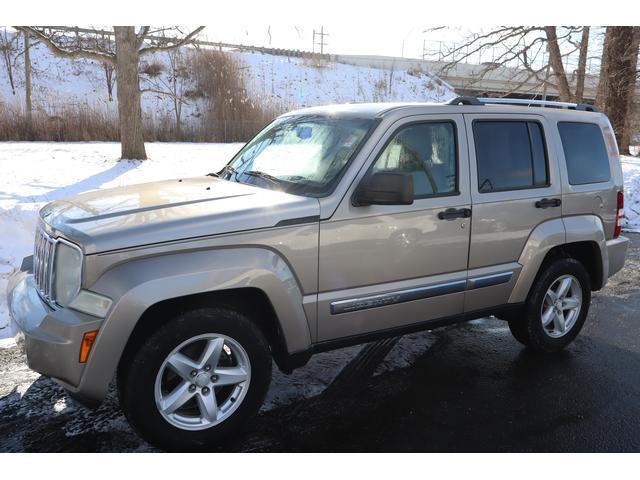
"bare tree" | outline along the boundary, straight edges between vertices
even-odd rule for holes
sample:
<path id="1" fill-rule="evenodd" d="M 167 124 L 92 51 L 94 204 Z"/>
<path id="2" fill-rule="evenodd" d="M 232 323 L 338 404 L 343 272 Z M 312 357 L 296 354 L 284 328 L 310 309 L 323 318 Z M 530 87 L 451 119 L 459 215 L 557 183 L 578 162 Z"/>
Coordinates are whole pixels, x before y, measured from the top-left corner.
<path id="1" fill-rule="evenodd" d="M 159 36 L 154 38 L 153 33 L 160 31 L 165 32 L 166 28 L 154 31 L 148 26 L 141 27 L 137 33 L 134 26 L 121 26 L 113 27 L 114 49 L 100 41 L 100 36 L 106 32 L 93 33 L 89 30 L 76 27 L 72 28 L 44 27 L 19 26 L 14 28 L 31 35 L 42 42 L 56 56 L 75 59 L 81 58 L 97 60 L 112 66 L 115 70 L 117 86 L 117 96 L 122 159 L 147 159 L 144 145 L 139 72 L 140 59 L 149 53 L 171 50 L 192 42 L 194 38 L 204 27 L 199 27 L 186 34 L 176 27 L 172 28 L 177 32 L 175 37 Z"/>
<path id="2" fill-rule="evenodd" d="M 629 153 L 631 115 L 637 76 L 637 63 L 640 47 L 640 27 L 624 26 L 609 26 L 606 30 L 602 57 L 600 79 L 598 87 L 597 102 L 598 107 L 609 117 L 613 126 L 618 144 L 622 153 Z"/>
<path id="3" fill-rule="evenodd" d="M 462 63 L 472 63 L 473 59 L 482 57 L 483 52 L 498 50 L 490 62 L 483 62 L 483 67 L 475 74 L 475 82 L 479 82 L 492 72 L 504 67 L 513 67 L 516 75 L 513 80 L 513 87 L 507 94 L 520 90 L 525 85 L 533 83 L 534 91 L 551 88 L 555 89 L 561 101 L 575 101 L 583 97 L 589 34 L 589 27 L 521 26 L 500 26 L 483 33 L 475 33 L 445 52 L 442 58 L 445 63 L 442 71 L 445 75 L 453 68 Z M 566 59 L 577 51 L 580 55 L 576 74 L 577 81 L 575 91 L 571 89 L 571 72 L 567 72 Z"/>
<path id="4" fill-rule="evenodd" d="M 184 53 L 179 49 L 174 49 L 166 52 L 168 68 L 166 72 L 161 68 L 155 68 L 154 65 L 149 65 L 142 70 L 146 75 L 143 77 L 148 85 L 141 90 L 143 94 L 147 92 L 161 96 L 165 96 L 170 98 L 172 102 L 175 120 L 175 131 L 176 139 L 181 139 L 182 129 L 182 110 L 184 105 L 188 105 L 187 97 L 189 82 L 191 76 L 186 62 L 184 58 Z"/>
<path id="5" fill-rule="evenodd" d="M 115 66 L 112 64 L 106 62 L 102 62 L 102 71 L 103 69 L 105 83 L 107 90 L 108 101 L 111 102 L 113 101 L 113 90 L 115 83 Z M 109 36 L 105 34 L 101 34 L 99 38 L 98 42 L 101 48 L 105 50 L 113 50 L 114 46 L 113 41 Z"/>
<path id="6" fill-rule="evenodd" d="M 30 44 L 30 35 L 28 31 L 23 32 L 24 40 L 24 61 L 25 93 L 25 115 L 28 133 L 27 134 L 30 139 L 33 131 L 32 110 L 31 78 Z"/>
<path id="7" fill-rule="evenodd" d="M 114 80 L 115 82 L 114 75 L 114 66 L 110 64 L 103 63 L 103 70 L 105 75 L 105 79 L 107 90 L 109 103 L 113 101 L 113 94 Z"/>
<path id="8" fill-rule="evenodd" d="M 0 36 L 0 51 L 5 68 L 7 73 L 7 77 L 12 94 L 15 95 L 16 92 L 13 71 L 13 60 L 15 52 L 17 48 L 17 35 L 9 35 L 5 26 Z"/>
<path id="9" fill-rule="evenodd" d="M 576 102 L 582 102 L 584 98 L 584 89 L 586 73 L 586 68 L 588 56 L 590 30 L 590 26 L 584 26 L 580 43 L 578 64 L 576 85 L 575 92 L 575 96 Z"/>
<path id="10" fill-rule="evenodd" d="M 558 41 L 557 30 L 555 26 L 545 26 L 544 29 L 546 36 L 547 44 L 547 48 L 549 55 L 549 63 L 556 79 L 556 87 L 559 92 L 560 99 L 566 101 L 571 101 L 573 96 L 572 94 L 562 60 L 562 55 Z"/>

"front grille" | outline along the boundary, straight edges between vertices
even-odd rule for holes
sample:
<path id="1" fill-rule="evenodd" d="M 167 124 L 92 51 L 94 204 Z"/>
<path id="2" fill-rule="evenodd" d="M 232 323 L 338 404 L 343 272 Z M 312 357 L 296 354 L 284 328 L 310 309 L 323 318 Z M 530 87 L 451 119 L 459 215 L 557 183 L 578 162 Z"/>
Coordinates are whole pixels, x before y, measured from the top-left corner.
<path id="1" fill-rule="evenodd" d="M 52 288 L 53 288 L 53 269 L 56 241 L 38 227 L 35 236 L 33 269 L 35 284 L 41 296 L 50 304 L 54 303 Z"/>

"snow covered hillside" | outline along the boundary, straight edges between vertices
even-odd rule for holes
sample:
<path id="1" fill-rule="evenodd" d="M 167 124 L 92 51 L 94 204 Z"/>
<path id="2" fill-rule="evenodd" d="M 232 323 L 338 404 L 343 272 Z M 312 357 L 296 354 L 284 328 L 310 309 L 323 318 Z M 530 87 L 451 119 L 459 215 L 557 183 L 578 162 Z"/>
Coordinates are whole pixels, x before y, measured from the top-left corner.
<path id="1" fill-rule="evenodd" d="M 249 98 L 294 108 L 334 103 L 380 101 L 445 101 L 455 96 L 453 90 L 436 76 L 418 69 L 406 70 L 390 70 L 357 66 L 340 63 L 256 53 L 227 52 L 240 63 Z M 64 106 L 89 106 L 116 113 L 116 100 L 109 101 L 104 66 L 97 61 L 80 59 L 73 60 L 54 57 L 42 44 L 36 44 L 31 49 L 33 96 L 34 109 L 50 116 L 58 115 Z M 16 82 L 16 92 L 12 93 L 5 68 L 0 68 L 0 103 L 13 108 L 22 109 L 24 88 L 22 56 L 17 58 L 13 72 Z M 144 115 L 148 118 L 161 118 L 173 115 L 173 102 L 169 96 L 146 92 L 142 97 Z M 204 106 L 202 99 L 190 99 L 183 107 L 184 122 L 200 120 Z M 169 60 L 166 52 L 143 58 L 148 63 L 155 61 L 162 63 L 168 73 Z M 149 87 L 143 77 L 142 89 Z"/>
<path id="2" fill-rule="evenodd" d="M 400 70 L 393 71 L 331 62 L 312 62 L 308 59 L 260 54 L 235 53 L 241 61 L 249 67 L 250 90 L 257 95 L 274 96 L 301 107 L 334 103 L 357 102 L 410 101 L 425 101 L 442 102 L 455 97 L 454 91 L 437 77 L 427 72 Z"/>
<path id="3" fill-rule="evenodd" d="M 81 143 L 8 142 L 0 144 L 0 240 L 0 338 L 10 337 L 15 333 L 10 325 L 6 301 L 6 287 L 9 276 L 20 264 L 22 258 L 31 254 L 38 209 L 49 201 L 91 190 L 157 180 L 201 175 L 221 168 L 241 146 L 241 144 L 163 143 L 146 144 L 150 160 L 143 162 L 118 162 L 120 147 L 115 143 Z M 622 163 L 625 179 L 625 230 L 640 232 L 640 158 L 624 157 Z"/>

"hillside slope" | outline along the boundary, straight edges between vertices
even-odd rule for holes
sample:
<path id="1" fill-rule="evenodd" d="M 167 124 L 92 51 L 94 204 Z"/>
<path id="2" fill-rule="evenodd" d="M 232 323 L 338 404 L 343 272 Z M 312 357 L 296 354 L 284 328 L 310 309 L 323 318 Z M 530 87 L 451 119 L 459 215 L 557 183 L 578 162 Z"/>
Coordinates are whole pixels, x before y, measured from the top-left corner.
<path id="1" fill-rule="evenodd" d="M 454 97 L 454 92 L 447 84 L 428 72 L 384 69 L 356 66 L 346 64 L 302 58 L 240 52 L 226 52 L 239 63 L 242 70 L 249 101 L 259 100 L 292 108 L 345 102 L 424 101 L 442 102 Z M 87 106 L 111 113 L 116 113 L 115 89 L 113 93 L 114 101 L 109 101 L 104 69 L 101 63 L 91 60 L 73 60 L 54 57 L 42 44 L 32 46 L 31 56 L 33 70 L 32 77 L 33 101 L 34 109 L 51 117 L 62 114 L 66 106 Z M 13 73 L 16 86 L 15 94 L 11 91 L 5 66 L 0 64 L 0 106 L 21 112 L 24 102 L 24 79 L 22 57 L 18 57 Z M 147 119 L 158 119 L 173 116 L 173 103 L 169 96 L 145 91 L 143 95 L 143 112 Z M 186 123 L 200 120 L 204 106 L 202 99 L 191 99 L 184 105 L 183 114 Z M 165 52 L 151 57 L 144 57 L 147 62 L 159 62 L 167 66 L 169 58 Z M 144 80 L 141 85 L 143 89 L 148 86 Z"/>

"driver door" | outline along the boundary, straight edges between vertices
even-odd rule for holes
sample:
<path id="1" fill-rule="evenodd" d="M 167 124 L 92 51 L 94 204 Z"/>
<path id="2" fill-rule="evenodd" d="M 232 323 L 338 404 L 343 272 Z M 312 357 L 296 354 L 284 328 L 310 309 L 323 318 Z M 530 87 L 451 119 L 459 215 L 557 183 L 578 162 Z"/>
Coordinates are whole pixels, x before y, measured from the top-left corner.
<path id="1" fill-rule="evenodd" d="M 391 126 L 373 151 L 370 160 L 359 174 L 332 217 L 320 223 L 318 319 L 318 341 L 326 341 L 400 327 L 463 313 L 470 233 L 471 202 L 465 126 L 462 115 L 420 115 L 399 121 Z M 355 206 L 352 200 L 355 190 L 364 177 L 377 172 L 397 172 L 412 175 L 414 188 L 414 199 L 412 205 L 379 205 Z M 459 214 L 443 215 L 445 211 Z"/>

